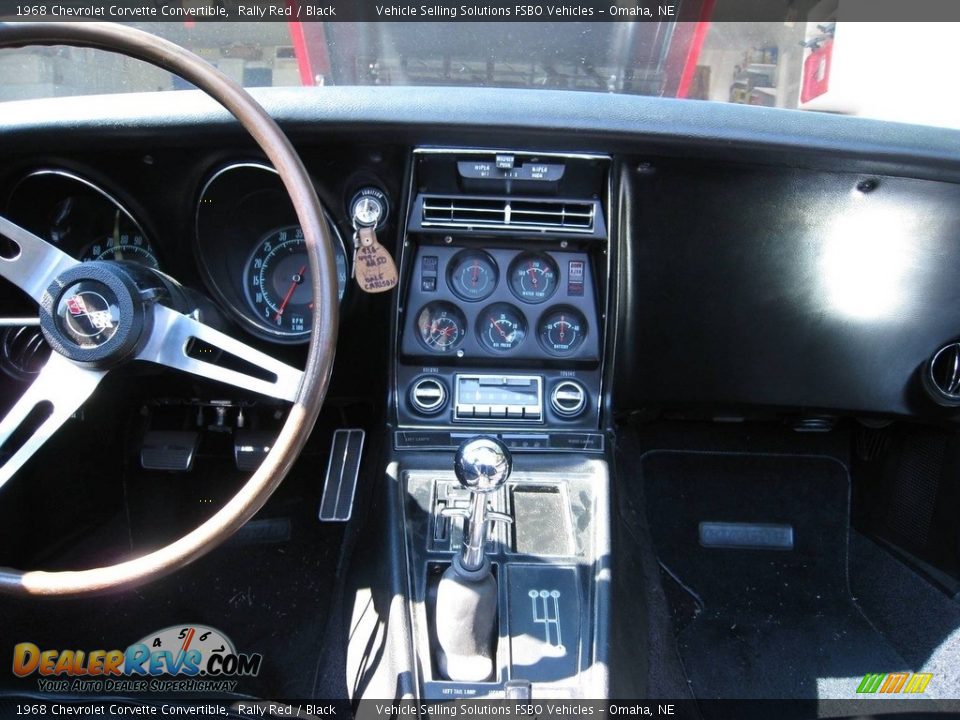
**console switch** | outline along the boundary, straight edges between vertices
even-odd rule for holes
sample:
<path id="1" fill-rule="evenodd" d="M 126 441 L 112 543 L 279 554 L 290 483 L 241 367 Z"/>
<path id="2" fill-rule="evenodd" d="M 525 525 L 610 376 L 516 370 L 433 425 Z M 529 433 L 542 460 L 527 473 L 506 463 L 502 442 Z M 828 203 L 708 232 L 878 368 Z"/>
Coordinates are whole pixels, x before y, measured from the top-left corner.
<path id="1" fill-rule="evenodd" d="M 437 289 L 438 275 L 438 266 L 439 268 L 438 256 L 423 256 L 421 260 L 421 292 L 435 292 Z"/>
<path id="2" fill-rule="evenodd" d="M 582 260 L 571 260 L 568 264 L 568 269 L 567 296 L 583 296 L 584 292 L 584 283 L 585 265 Z"/>

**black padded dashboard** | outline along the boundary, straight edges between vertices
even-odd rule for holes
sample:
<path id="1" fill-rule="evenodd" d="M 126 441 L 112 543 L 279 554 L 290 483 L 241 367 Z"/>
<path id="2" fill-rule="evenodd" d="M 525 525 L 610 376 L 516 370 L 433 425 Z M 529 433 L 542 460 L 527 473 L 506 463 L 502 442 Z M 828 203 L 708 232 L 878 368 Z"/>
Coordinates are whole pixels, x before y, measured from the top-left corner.
<path id="1" fill-rule="evenodd" d="M 769 407 L 816 412 L 908 415 L 951 420 L 954 412 L 934 405 L 923 392 L 917 376 L 934 350 L 960 336 L 960 132 L 844 117 L 651 98 L 549 91 L 376 88 L 258 90 L 255 94 L 290 134 L 332 206 L 342 205 L 342 178 L 352 157 L 361 158 L 404 207 L 411 191 L 406 185 L 414 147 L 447 147 L 595 153 L 610 157 L 610 314 L 601 354 L 606 359 L 603 411 L 656 407 Z M 130 192 L 130 205 L 143 210 L 148 226 L 164 228 L 164 216 L 190 203 L 176 201 L 176 193 L 190 194 L 208 169 L 248 153 L 250 146 L 226 114 L 196 92 L 178 92 L 176 104 L 163 94 L 10 103 L 0 118 L 0 150 L 6 159 L 0 182 L 11 183 L 13 172 L 48 163 L 92 168 Z M 140 158 L 149 154 L 162 167 L 145 175 Z M 398 223 L 386 242 L 402 243 L 402 223 Z"/>

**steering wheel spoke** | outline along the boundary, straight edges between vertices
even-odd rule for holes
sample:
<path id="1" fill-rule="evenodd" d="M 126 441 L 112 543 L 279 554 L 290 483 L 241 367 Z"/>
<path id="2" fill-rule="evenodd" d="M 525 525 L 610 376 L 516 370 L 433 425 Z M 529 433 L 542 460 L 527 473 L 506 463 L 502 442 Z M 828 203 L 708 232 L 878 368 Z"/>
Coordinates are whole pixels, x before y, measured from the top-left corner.
<path id="1" fill-rule="evenodd" d="M 152 334 L 137 359 L 148 361 L 255 392 L 291 402 L 295 399 L 303 377 L 303 372 L 188 316 L 161 305 L 154 305 Z"/>
<path id="2" fill-rule="evenodd" d="M 0 215 L 0 235 L 9 242 L 0 245 L 0 275 L 16 285 L 39 304 L 46 290 L 57 276 L 80 263 L 70 256 L 39 237 Z"/>
<path id="3" fill-rule="evenodd" d="M 0 454 L 0 488 L 4 485 L 35 453 L 76 411 L 92 393 L 107 371 L 89 369 L 78 366 L 57 353 L 53 353 L 47 363 L 27 390 L 0 421 L 0 451 L 16 435 L 22 441 L 5 460 Z"/>

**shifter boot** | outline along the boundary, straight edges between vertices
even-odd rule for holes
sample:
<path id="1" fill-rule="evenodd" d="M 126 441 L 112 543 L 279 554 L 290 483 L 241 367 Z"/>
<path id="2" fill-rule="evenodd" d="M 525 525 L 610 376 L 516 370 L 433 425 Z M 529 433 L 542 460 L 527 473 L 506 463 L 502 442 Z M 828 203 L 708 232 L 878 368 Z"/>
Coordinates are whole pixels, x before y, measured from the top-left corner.
<path id="1" fill-rule="evenodd" d="M 450 680 L 464 682 L 478 682 L 490 679 L 494 673 L 495 645 L 495 630 L 497 611 L 497 585 L 487 560 L 477 571 L 465 570 L 455 556 L 454 564 L 446 570 L 441 578 L 437 591 L 435 619 L 437 636 L 439 644 L 438 661 L 440 672 Z"/>

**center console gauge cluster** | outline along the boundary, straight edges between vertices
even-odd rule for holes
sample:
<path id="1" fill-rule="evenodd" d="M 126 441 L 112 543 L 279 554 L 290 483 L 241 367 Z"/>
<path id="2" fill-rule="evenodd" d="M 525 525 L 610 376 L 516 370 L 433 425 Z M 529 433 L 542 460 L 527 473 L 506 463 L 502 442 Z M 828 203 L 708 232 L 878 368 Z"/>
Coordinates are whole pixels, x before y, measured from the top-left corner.
<path id="1" fill-rule="evenodd" d="M 514 450 L 602 451 L 603 437 L 600 431 L 601 385 L 608 276 L 608 242 L 605 210 L 609 159 L 598 156 L 423 149 L 415 152 L 413 186 L 417 191 L 409 199 L 397 308 L 394 402 L 397 415 L 396 448 L 440 449 L 454 447 L 463 431 L 497 435 Z"/>
<path id="2" fill-rule="evenodd" d="M 401 352 L 405 355 L 444 358 L 495 358 L 592 361 L 599 360 L 599 333 L 595 327 L 596 301 L 589 256 L 586 252 L 557 251 L 424 245 L 418 248 L 413 264 L 406 311 L 407 321 L 402 331 Z"/>

